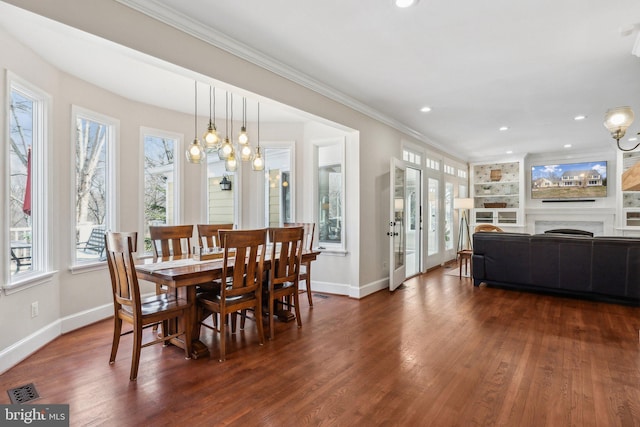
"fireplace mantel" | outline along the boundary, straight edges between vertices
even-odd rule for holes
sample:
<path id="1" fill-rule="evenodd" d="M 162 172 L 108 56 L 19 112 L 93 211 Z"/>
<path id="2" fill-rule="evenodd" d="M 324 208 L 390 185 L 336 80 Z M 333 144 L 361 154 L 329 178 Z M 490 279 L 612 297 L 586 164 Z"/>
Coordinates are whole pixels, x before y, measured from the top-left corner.
<path id="1" fill-rule="evenodd" d="M 614 227 L 616 211 L 610 208 L 599 208 L 587 207 L 579 203 L 569 208 L 530 208 L 525 210 L 526 214 L 527 232 L 532 234 L 544 232 L 546 230 L 556 228 L 572 228 L 581 229 L 592 232 L 596 235 L 615 235 Z"/>

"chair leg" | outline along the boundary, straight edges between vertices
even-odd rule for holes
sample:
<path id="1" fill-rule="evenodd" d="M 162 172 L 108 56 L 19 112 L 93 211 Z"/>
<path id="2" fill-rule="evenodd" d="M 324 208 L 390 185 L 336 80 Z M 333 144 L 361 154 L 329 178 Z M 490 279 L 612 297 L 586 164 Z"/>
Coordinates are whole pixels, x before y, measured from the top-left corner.
<path id="1" fill-rule="evenodd" d="M 307 291 L 307 295 L 310 308 L 311 307 L 313 307 L 312 295 L 311 288 L 311 279 L 310 281 L 311 276 L 310 271 L 311 267 L 311 263 L 307 263 L 306 266 L 306 275 L 305 282 Z"/>
<path id="2" fill-rule="evenodd" d="M 274 317 L 275 316 L 274 309 L 274 299 L 270 294 L 269 299 L 269 338 L 271 341 L 274 337 L 275 324 Z"/>
<path id="3" fill-rule="evenodd" d="M 114 326 L 112 346 L 109 362 L 111 364 L 115 363 L 116 355 L 118 350 L 120 337 L 122 332 L 122 320 L 116 315 L 114 318 Z"/>
<path id="4" fill-rule="evenodd" d="M 262 304 L 260 300 L 259 299 L 258 303 L 255 308 L 254 314 L 257 326 L 260 346 L 264 344 L 264 332 L 262 314 Z"/>
<path id="5" fill-rule="evenodd" d="M 225 350 L 226 338 L 225 331 L 227 321 L 225 320 L 223 322 L 223 317 L 226 319 L 226 313 L 223 315 L 221 312 L 220 327 L 220 352 L 219 361 L 221 362 L 225 361 Z"/>
<path id="6" fill-rule="evenodd" d="M 293 294 L 294 307 L 295 311 L 296 319 L 298 327 L 299 329 L 302 326 L 300 313 L 299 302 L 299 293 L 297 289 L 296 290 Z"/>
<path id="7" fill-rule="evenodd" d="M 131 366 L 130 380 L 134 382 L 137 378 L 137 375 L 139 364 L 142 342 L 142 325 L 134 325 L 133 338 L 133 350 Z"/>

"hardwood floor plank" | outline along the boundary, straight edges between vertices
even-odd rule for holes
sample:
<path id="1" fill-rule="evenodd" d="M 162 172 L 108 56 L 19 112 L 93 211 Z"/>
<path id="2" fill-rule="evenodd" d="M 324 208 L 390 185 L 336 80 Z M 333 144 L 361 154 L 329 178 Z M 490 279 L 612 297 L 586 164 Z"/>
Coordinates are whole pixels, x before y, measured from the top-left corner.
<path id="1" fill-rule="evenodd" d="M 402 288 L 392 293 L 382 291 L 360 300 L 331 295 L 326 298 L 314 298 L 314 307 L 309 310 L 303 297 L 301 330 L 293 322 L 276 324 L 276 339 L 258 346 L 254 323 L 248 321 L 246 330 L 227 335 L 227 361 L 217 362 L 219 337 L 204 327 L 200 339 L 211 348 L 212 359 L 186 360 L 180 348 L 153 346 L 142 350 L 138 382 L 128 382 L 131 352 L 130 337 L 123 337 L 115 365 L 108 365 L 112 323 L 106 320 L 60 337 L 0 376 L 0 383 L 7 389 L 34 381 L 41 397 L 33 403 L 70 403 L 71 426 L 273 425 L 454 426 L 481 425 L 516 426 L 640 426 L 640 317 L 639 308 L 486 287 L 473 287 L 470 280 L 445 274 L 445 268 L 408 280 Z M 0 403 L 10 403 L 7 394 L 3 394 Z"/>

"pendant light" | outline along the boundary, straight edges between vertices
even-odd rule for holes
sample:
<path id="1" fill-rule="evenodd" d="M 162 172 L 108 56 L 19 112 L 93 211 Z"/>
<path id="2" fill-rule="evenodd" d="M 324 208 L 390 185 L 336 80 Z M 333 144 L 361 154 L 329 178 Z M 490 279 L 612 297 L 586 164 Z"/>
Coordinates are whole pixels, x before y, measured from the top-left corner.
<path id="1" fill-rule="evenodd" d="M 210 106 L 209 122 L 207 130 L 203 136 L 204 143 L 206 151 L 210 153 L 217 149 L 220 141 L 219 134 L 218 136 L 215 121 L 215 87 L 210 86 L 209 97 L 209 108 Z M 212 97 L 213 99 L 213 108 L 212 105 Z M 213 115 L 212 112 L 212 107 L 213 109 Z"/>
<path id="2" fill-rule="evenodd" d="M 249 144 L 249 140 L 248 135 L 246 129 L 246 98 L 243 98 L 243 123 L 240 134 L 238 139 L 240 146 L 240 159 L 243 161 L 250 161 L 252 158 L 252 152 L 251 148 Z"/>
<path id="3" fill-rule="evenodd" d="M 195 137 L 193 141 L 187 149 L 185 154 L 188 162 L 195 164 L 199 164 L 203 162 L 206 157 L 206 153 L 203 148 L 197 136 L 198 129 L 197 122 L 197 80 L 194 85 L 195 89 L 195 104 L 194 110 L 195 126 Z"/>
<path id="4" fill-rule="evenodd" d="M 231 151 L 225 160 L 225 167 L 226 171 L 231 172 L 235 172 L 237 169 L 237 163 L 235 150 L 232 144 L 230 142 L 229 144 L 231 147 Z M 231 112 L 230 123 L 231 129 L 230 131 L 233 136 L 233 92 L 231 95 L 231 100 L 230 104 Z"/>
<path id="5" fill-rule="evenodd" d="M 226 110 L 225 123 L 225 129 L 226 135 L 225 139 L 218 149 L 218 157 L 222 160 L 226 160 L 229 156 L 234 150 L 232 145 L 229 139 L 229 126 L 228 122 L 229 116 L 229 95 L 227 91 L 226 96 L 226 101 L 225 106 Z"/>
<path id="6" fill-rule="evenodd" d="M 262 157 L 260 149 L 260 105 L 258 101 L 257 110 L 257 144 L 254 155 L 252 161 L 252 170 L 257 171 L 264 171 L 264 160 Z"/>

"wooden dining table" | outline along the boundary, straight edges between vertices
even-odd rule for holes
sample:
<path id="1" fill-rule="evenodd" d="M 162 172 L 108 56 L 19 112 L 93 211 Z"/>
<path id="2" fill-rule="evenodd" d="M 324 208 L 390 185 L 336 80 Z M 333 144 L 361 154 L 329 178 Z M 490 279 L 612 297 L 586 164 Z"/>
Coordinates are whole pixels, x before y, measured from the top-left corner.
<path id="1" fill-rule="evenodd" d="M 209 349 L 196 335 L 199 330 L 200 319 L 197 318 L 197 305 L 196 286 L 220 279 L 222 275 L 223 258 L 201 261 L 193 255 L 183 255 L 183 256 L 140 259 L 136 266 L 138 279 L 160 284 L 176 290 L 178 296 L 192 303 L 188 314 L 184 320 L 184 327 L 192 330 L 191 354 L 192 358 L 196 359 L 209 356 Z M 316 260 L 320 252 L 305 250 L 302 255 L 302 263 Z M 182 348 L 188 345 L 181 337 L 173 338 L 172 343 Z M 268 255 L 264 262 L 264 267 L 267 271 L 272 266 Z"/>

